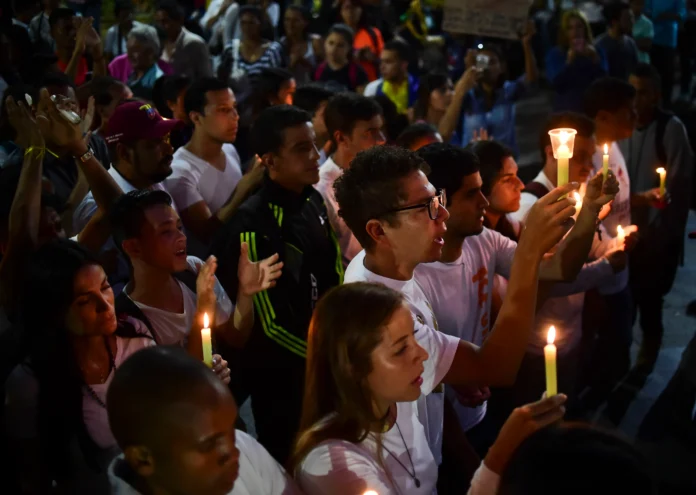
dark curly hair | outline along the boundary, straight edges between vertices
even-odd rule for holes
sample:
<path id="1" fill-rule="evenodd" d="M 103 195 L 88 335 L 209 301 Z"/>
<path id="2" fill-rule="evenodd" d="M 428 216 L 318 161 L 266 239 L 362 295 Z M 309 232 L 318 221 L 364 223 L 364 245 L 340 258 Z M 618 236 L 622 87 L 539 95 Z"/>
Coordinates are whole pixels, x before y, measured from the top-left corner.
<path id="1" fill-rule="evenodd" d="M 388 146 L 376 146 L 357 154 L 348 170 L 334 184 L 336 198 L 339 204 L 339 213 L 364 249 L 370 249 L 375 243 L 365 230 L 366 223 L 372 219 L 380 218 L 392 225 L 397 225 L 397 215 L 386 213 L 401 206 L 407 199 L 401 181 L 415 172 L 421 171 L 425 173 L 429 172 L 427 163 L 415 153 L 401 148 Z"/>

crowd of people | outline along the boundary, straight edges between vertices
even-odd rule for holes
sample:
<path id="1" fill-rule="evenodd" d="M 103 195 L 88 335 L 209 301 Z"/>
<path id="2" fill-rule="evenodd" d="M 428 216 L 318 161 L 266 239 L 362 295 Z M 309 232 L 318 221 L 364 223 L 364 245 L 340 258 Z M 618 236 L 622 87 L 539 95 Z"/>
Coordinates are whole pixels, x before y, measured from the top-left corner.
<path id="1" fill-rule="evenodd" d="M 128 0 L 114 0 L 112 26 L 104 26 L 101 1 L 16 0 L 0 26 L 0 345 L 4 406 L 0 451 L 8 455 L 2 482 L 12 493 L 289 495 L 458 494 L 484 495 L 657 493 L 657 480 L 643 455 L 624 437 L 583 423 L 632 369 L 648 374 L 656 362 L 665 332 L 662 311 L 682 257 L 695 163 L 687 127 L 671 110 L 678 52 L 682 101 L 691 100 L 692 43 L 694 24 L 685 2 L 608 1 L 600 28 L 577 9 L 541 14 L 535 3 L 513 42 L 442 32 L 442 11 L 432 2 L 357 0 L 278 2 L 265 0 L 159 1 L 144 15 Z M 516 102 L 541 90 L 550 94 L 554 111 L 539 123 L 539 174 L 527 185 L 519 178 Z M 549 131 L 561 128 L 576 130 L 566 178 Z M 545 348 L 554 326 L 558 393 L 547 394 Z M 632 363 L 633 326 L 638 314 L 642 336 L 638 358 Z"/>

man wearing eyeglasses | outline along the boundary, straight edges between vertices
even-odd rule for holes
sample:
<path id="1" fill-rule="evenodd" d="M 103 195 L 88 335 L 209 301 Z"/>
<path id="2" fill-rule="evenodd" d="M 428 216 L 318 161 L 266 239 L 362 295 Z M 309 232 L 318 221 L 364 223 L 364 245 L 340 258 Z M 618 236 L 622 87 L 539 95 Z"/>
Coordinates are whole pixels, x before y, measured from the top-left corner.
<path id="1" fill-rule="evenodd" d="M 336 149 L 333 155 L 326 160 L 320 169 L 320 180 L 316 187 L 324 198 L 331 224 L 338 237 L 345 266 L 362 250 L 360 244 L 338 213 L 338 208 L 333 188 L 334 181 L 342 175 L 358 152 L 385 144 L 385 137 L 382 131 L 384 123 L 381 106 L 374 100 L 354 93 L 341 93 L 332 97 L 328 102 L 324 113 L 324 117 L 328 133 Z"/>
<path id="2" fill-rule="evenodd" d="M 578 187 L 576 182 L 557 188 L 534 205 L 515 254 L 507 296 L 494 327 L 481 347 L 437 331 L 438 325 L 430 304 L 414 277 L 414 271 L 419 264 L 437 261 L 441 258 L 448 214 L 444 191 L 437 191 L 426 176 L 428 164 L 415 153 L 400 148 L 375 147 L 358 154 L 335 185 L 336 197 L 340 208 L 339 213 L 364 248 L 351 262 L 345 274 L 345 282 L 365 281 L 381 283 L 402 293 L 412 313 L 417 341 L 430 355 L 424 364 L 423 383 L 444 383 L 456 386 L 512 385 L 525 352 L 533 325 L 536 304 L 539 266 L 545 254 L 566 234 L 573 224 L 571 217 L 575 214 L 574 200 L 560 197 Z M 418 406 L 419 416 L 436 462 L 440 465 L 444 409 L 444 396 L 441 387 L 426 397 L 421 396 Z M 478 171 L 478 163 L 473 154 L 466 152 L 460 166 L 466 168 L 469 176 Z M 595 217 L 588 213 L 581 213 L 578 223 L 582 231 L 594 231 Z M 589 250 L 592 240 L 592 235 L 579 247 Z M 601 199 L 607 203 L 614 195 L 614 190 Z"/>

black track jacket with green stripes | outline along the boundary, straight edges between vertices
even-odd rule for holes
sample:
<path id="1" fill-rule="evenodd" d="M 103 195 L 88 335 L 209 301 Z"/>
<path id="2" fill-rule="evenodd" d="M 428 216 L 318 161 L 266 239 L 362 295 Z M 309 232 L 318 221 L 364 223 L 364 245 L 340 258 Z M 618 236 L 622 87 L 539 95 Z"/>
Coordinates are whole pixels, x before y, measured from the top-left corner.
<path id="1" fill-rule="evenodd" d="M 241 242 L 248 242 L 251 261 L 259 261 L 278 253 L 284 266 L 276 286 L 254 296 L 255 320 L 252 336 L 244 352 L 249 367 L 280 368 L 287 366 L 288 361 L 298 364 L 298 358 L 306 357 L 308 326 L 318 299 L 329 289 L 342 283 L 343 271 L 340 248 L 329 222 L 326 208 L 322 196 L 310 185 L 300 195 L 282 188 L 267 177 L 261 189 L 242 204 L 230 222 L 222 228 L 213 245 L 213 253 L 218 259 L 217 276 L 230 297 L 235 300 L 237 292 L 237 271 Z M 299 363 L 304 367 L 304 358 Z"/>

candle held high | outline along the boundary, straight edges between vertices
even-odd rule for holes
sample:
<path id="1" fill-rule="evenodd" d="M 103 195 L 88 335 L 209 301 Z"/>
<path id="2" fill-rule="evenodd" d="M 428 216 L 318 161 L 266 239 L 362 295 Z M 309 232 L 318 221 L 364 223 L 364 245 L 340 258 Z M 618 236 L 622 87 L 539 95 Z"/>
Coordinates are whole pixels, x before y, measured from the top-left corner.
<path id="1" fill-rule="evenodd" d="M 553 129 L 548 132 L 551 142 L 554 157 L 557 161 L 558 165 L 557 180 L 557 186 L 562 186 L 568 183 L 569 179 L 569 160 L 573 155 L 574 140 L 577 133 L 576 129 L 566 128 Z"/>

